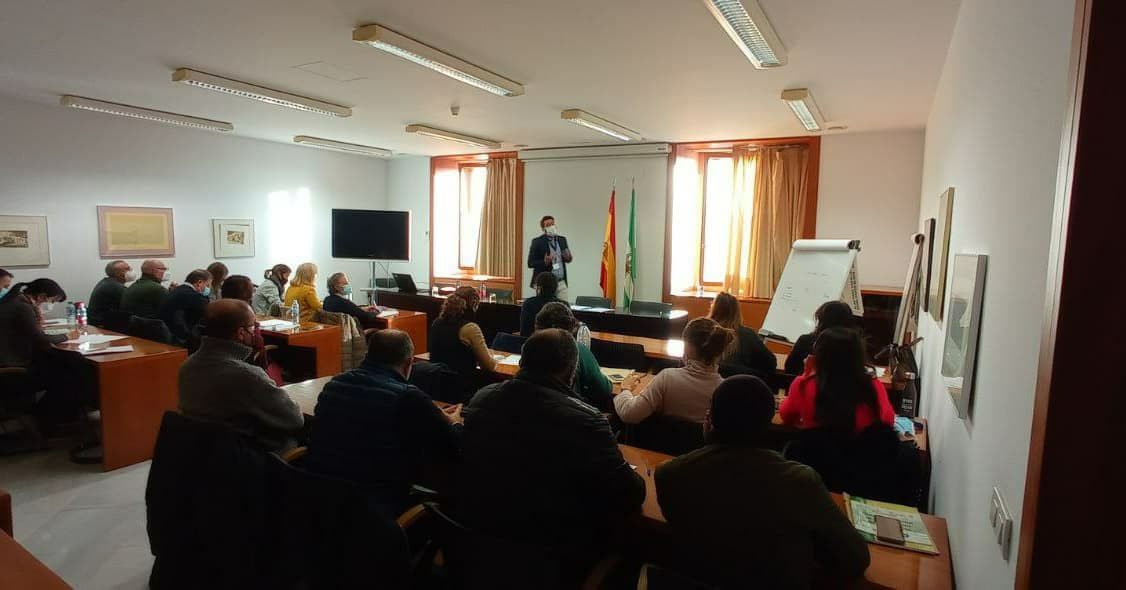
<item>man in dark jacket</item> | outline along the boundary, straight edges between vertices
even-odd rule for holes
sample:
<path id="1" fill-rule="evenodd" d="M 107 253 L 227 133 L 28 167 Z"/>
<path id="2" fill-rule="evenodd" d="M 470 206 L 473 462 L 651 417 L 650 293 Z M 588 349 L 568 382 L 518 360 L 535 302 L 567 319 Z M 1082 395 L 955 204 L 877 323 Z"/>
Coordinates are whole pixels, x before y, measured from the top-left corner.
<path id="1" fill-rule="evenodd" d="M 105 268 L 105 277 L 100 280 L 91 292 L 88 303 L 88 319 L 90 324 L 97 326 L 103 326 L 107 319 L 107 315 L 120 308 L 122 297 L 126 290 L 125 283 L 135 279 L 135 275 L 131 278 L 132 270 L 128 262 L 121 260 L 115 260 L 108 263 Z"/>
<path id="2" fill-rule="evenodd" d="M 443 469 L 448 472 L 458 457 L 459 417 L 457 405 L 447 412 L 438 409 L 429 396 L 408 382 L 414 353 L 412 340 L 405 332 L 389 329 L 374 333 L 370 338 L 367 356 L 359 368 L 336 376 L 325 387 L 317 401 L 314 424 L 306 466 L 310 471 L 357 482 L 367 487 L 375 501 L 394 517 L 408 506 L 410 486 L 415 483 L 436 484 L 428 475 L 439 477 Z"/>
<path id="3" fill-rule="evenodd" d="M 659 466 L 655 474 L 657 496 L 663 512 L 680 544 L 678 569 L 702 581 L 720 587 L 811 588 L 813 571 L 830 579 L 835 587 L 844 580 L 861 576 L 869 564 L 868 546 L 833 500 L 817 473 L 810 467 L 787 460 L 768 446 L 764 436 L 774 415 L 774 395 L 768 386 L 755 376 L 742 375 L 728 378 L 716 388 L 705 426 L 710 445 Z"/>
<path id="4" fill-rule="evenodd" d="M 160 307 L 168 292 L 162 284 L 164 277 L 168 272 L 168 267 L 160 260 L 150 259 L 143 262 L 141 268 L 142 276 L 128 287 L 122 295 L 120 309 L 134 315 L 149 318 L 157 318 Z"/>
<path id="5" fill-rule="evenodd" d="M 532 240 L 529 251 L 527 266 L 532 269 L 532 281 L 530 285 L 534 287 L 536 278 L 540 273 L 547 272 L 551 273 L 559 280 L 559 293 L 566 291 L 567 279 L 566 264 L 570 263 L 573 258 L 566 238 L 557 234 L 554 217 L 548 215 L 541 219 L 540 226 L 544 233 Z"/>
<path id="6" fill-rule="evenodd" d="M 558 559 L 564 570 L 580 578 L 604 553 L 610 527 L 638 510 L 645 496 L 644 482 L 623 458 L 605 417 L 596 409 L 579 400 L 571 388 L 577 367 L 578 351 L 574 338 L 565 330 L 549 329 L 536 332 L 524 345 L 518 374 L 510 380 L 481 389 L 464 408 L 463 454 L 458 514 L 470 527 L 501 538 L 528 542 L 548 548 L 548 554 Z"/>
<path id="7" fill-rule="evenodd" d="M 160 305 L 158 316 L 167 326 L 177 344 L 186 345 L 192 335 L 193 331 L 203 317 L 210 299 L 211 273 L 202 269 L 197 269 L 188 274 L 184 283 L 177 286 L 169 292 Z"/>

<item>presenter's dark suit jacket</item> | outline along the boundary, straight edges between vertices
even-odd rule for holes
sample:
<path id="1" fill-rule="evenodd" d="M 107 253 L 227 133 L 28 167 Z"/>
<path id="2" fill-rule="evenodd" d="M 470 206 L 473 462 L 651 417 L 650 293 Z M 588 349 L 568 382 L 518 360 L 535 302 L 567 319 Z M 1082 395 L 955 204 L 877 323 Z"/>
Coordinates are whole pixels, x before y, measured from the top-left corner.
<path id="1" fill-rule="evenodd" d="M 541 272 L 551 272 L 551 265 L 545 264 L 544 259 L 550 248 L 547 235 L 540 235 L 532 240 L 529 251 L 527 266 L 532 269 L 530 285 L 534 286 L 535 279 Z M 567 239 L 562 236 L 556 236 L 561 253 L 568 249 Z M 567 281 L 566 266 L 565 261 L 563 264 L 563 281 Z"/>

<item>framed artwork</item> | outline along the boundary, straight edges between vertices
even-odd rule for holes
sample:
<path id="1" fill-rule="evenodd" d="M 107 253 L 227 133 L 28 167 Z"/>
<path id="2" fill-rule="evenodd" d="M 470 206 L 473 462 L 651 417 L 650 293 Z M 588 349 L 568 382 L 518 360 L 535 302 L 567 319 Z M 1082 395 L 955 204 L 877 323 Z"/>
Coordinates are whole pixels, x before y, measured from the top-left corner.
<path id="1" fill-rule="evenodd" d="M 954 188 L 950 186 L 939 198 L 939 209 L 935 225 L 933 247 L 931 251 L 931 263 L 930 282 L 928 290 L 928 310 L 935 321 L 941 322 L 944 316 L 943 311 L 947 270 Z"/>
<path id="2" fill-rule="evenodd" d="M 175 253 L 173 210 L 169 208 L 98 206 L 99 256 L 106 258 L 174 257 Z"/>
<path id="3" fill-rule="evenodd" d="M 929 297 L 931 281 L 931 262 L 933 254 L 933 246 L 935 227 L 935 218 L 929 218 L 924 220 L 921 233 L 924 235 L 924 240 L 921 257 L 921 273 L 920 277 L 922 294 L 919 298 L 923 312 L 929 310 Z"/>
<path id="4" fill-rule="evenodd" d="M 0 267 L 46 266 L 50 264 L 49 242 L 47 228 L 47 218 L 43 216 L 34 216 L 2 215 L 0 219 Z"/>
<path id="5" fill-rule="evenodd" d="M 253 219 L 212 219 L 212 223 L 214 247 L 214 256 L 218 258 L 251 257 L 255 256 L 255 244 L 254 223 Z"/>
<path id="6" fill-rule="evenodd" d="M 951 274 L 950 300 L 941 370 L 944 385 L 957 409 L 958 416 L 963 419 L 968 417 L 973 396 L 974 372 L 980 325 L 987 259 L 986 255 L 958 254 L 954 258 Z"/>

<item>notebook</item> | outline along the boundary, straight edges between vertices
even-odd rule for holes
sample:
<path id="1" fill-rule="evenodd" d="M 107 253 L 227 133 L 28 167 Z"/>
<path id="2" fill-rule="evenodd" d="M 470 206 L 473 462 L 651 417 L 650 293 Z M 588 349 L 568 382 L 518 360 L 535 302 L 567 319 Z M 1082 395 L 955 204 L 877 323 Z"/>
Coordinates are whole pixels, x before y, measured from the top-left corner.
<path id="1" fill-rule="evenodd" d="M 910 550 L 922 553 L 937 555 L 939 551 L 917 509 L 911 507 L 861 498 L 844 494 L 847 514 L 856 529 L 867 542 Z M 905 542 L 902 546 L 877 540 L 875 519 L 877 515 L 896 519 L 901 523 Z"/>

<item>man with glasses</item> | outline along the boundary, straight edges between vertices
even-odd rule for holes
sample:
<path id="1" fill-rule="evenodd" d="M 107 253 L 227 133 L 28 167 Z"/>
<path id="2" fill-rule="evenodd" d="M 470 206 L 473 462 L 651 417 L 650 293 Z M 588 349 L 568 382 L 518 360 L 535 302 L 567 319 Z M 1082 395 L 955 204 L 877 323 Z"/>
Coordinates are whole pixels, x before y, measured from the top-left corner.
<path id="1" fill-rule="evenodd" d="M 169 268 L 162 261 L 150 259 L 143 262 L 141 268 L 142 276 L 126 289 L 122 295 L 121 304 L 121 309 L 133 315 L 148 318 L 157 318 L 162 303 L 168 292 L 162 284 Z"/>
<path id="2" fill-rule="evenodd" d="M 213 422 L 224 423 L 256 439 L 269 451 L 283 450 L 296 445 L 295 436 L 303 426 L 303 416 L 297 404 L 268 375 L 262 368 L 251 363 L 257 322 L 253 310 L 243 300 L 221 299 L 207 305 L 200 348 L 185 361 L 179 372 L 179 407 L 182 414 Z"/>

